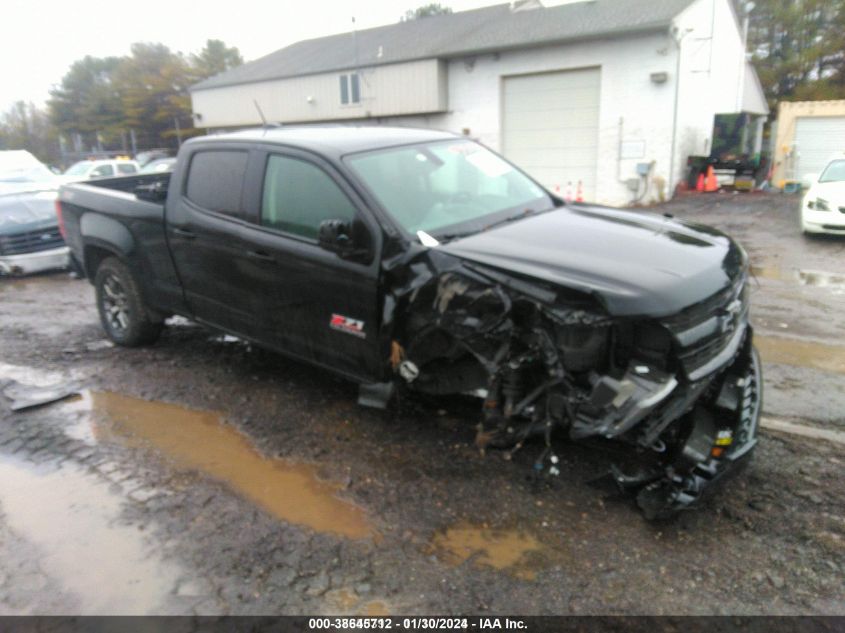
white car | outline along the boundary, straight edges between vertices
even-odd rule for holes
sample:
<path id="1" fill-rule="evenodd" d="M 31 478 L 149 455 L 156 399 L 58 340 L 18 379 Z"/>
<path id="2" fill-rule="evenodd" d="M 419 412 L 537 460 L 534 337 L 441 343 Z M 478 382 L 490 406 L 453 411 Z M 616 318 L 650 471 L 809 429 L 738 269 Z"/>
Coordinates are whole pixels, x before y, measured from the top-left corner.
<path id="1" fill-rule="evenodd" d="M 129 160 L 118 160 L 84 160 L 76 163 L 70 167 L 59 177 L 63 183 L 76 182 L 94 179 L 133 175 L 139 172 L 140 168 L 137 162 Z"/>
<path id="2" fill-rule="evenodd" d="M 820 175 L 809 175 L 804 178 L 810 186 L 803 200 L 801 210 L 801 224 L 802 232 L 806 234 L 828 233 L 845 235 L 845 153 L 843 156 L 832 159 Z"/>

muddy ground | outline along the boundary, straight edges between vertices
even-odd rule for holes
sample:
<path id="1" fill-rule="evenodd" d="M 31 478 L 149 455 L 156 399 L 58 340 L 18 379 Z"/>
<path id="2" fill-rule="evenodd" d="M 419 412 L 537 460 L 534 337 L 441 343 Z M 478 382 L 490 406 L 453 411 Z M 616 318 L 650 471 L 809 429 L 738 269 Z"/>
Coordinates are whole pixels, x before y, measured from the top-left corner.
<path id="1" fill-rule="evenodd" d="M 0 400 L 0 613 L 334 614 L 489 613 L 552 614 L 845 614 L 842 577 L 845 572 L 845 407 L 845 239 L 804 239 L 797 230 L 797 199 L 786 195 L 712 195 L 684 197 L 654 210 L 716 225 L 738 237 L 752 256 L 756 278 L 752 313 L 766 367 L 765 427 L 752 464 L 702 505 L 665 524 L 646 523 L 632 504 L 599 482 L 610 461 L 606 453 L 557 441 L 562 473 L 555 481 L 538 483 L 527 476 L 540 447 L 528 446 L 510 462 L 495 453 L 482 458 L 472 445 L 478 404 L 463 399 L 401 403 L 386 413 L 358 408 L 355 388 L 322 372 L 176 319 L 153 348 L 120 350 L 105 343 L 95 310 L 91 285 L 62 273 L 0 282 L 0 380 L 7 395 L 21 395 L 22 386 L 74 384 L 82 396 L 15 414 L 7 397 Z M 826 439 L 773 430 L 787 428 Z"/>

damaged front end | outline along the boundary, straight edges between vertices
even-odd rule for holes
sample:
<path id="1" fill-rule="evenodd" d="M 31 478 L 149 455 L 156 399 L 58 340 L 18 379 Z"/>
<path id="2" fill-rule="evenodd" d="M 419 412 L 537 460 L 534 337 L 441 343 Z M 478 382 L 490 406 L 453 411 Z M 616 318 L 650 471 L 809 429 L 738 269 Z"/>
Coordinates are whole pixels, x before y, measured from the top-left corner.
<path id="1" fill-rule="evenodd" d="M 647 518 L 665 517 L 696 502 L 706 488 L 755 447 L 762 386 L 759 361 L 752 345 L 745 272 L 736 275 L 729 287 L 678 314 L 663 318 L 610 316 L 596 295 L 560 288 L 430 251 L 405 268 L 404 276 L 387 298 L 384 317 L 389 338 L 383 341 L 395 379 L 412 390 L 430 394 L 474 393 L 484 397 L 483 416 L 477 436 L 478 447 L 517 450 L 531 437 L 541 437 L 546 447 L 534 468 L 557 475 L 551 437 L 563 435 L 574 441 L 610 441 L 629 447 L 630 460 L 612 468 L 613 478 L 622 489 L 633 493 Z"/>

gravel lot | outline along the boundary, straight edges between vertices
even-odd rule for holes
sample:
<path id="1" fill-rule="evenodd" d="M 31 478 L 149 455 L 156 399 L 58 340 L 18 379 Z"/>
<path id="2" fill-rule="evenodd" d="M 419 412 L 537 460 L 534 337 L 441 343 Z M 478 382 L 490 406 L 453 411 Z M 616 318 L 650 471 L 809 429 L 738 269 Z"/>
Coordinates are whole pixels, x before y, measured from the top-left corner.
<path id="1" fill-rule="evenodd" d="M 842 583 L 845 559 L 845 239 L 802 238 L 798 230 L 796 197 L 762 194 L 684 196 L 652 210 L 714 225 L 736 236 L 750 253 L 756 277 L 752 316 L 764 361 L 766 427 L 751 465 L 700 506 L 668 523 L 647 524 L 632 504 L 602 483 L 610 461 L 606 453 L 558 441 L 562 475 L 552 482 L 536 482 L 527 477 L 539 446 L 528 446 L 508 462 L 495 452 L 482 458 L 472 446 L 478 404 L 470 400 L 404 401 L 386 413 L 358 408 L 355 387 L 321 372 L 177 319 L 154 347 L 124 351 L 104 342 L 89 283 L 61 274 L 0 281 L 0 389 L 12 397 L 28 386 L 73 384 L 82 396 L 15 414 L 9 398 L 0 398 L 0 613 L 329 614 L 495 613 L 554 614 L 845 614 Z"/>

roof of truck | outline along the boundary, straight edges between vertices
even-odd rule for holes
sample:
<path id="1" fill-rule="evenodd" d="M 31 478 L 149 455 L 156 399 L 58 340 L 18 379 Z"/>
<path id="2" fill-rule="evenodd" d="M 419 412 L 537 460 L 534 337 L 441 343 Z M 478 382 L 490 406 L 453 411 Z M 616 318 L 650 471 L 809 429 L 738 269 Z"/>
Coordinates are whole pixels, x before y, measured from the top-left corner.
<path id="1" fill-rule="evenodd" d="M 213 135 L 192 139 L 191 144 L 210 142 L 235 141 L 277 144 L 308 150 L 338 158 L 346 154 L 395 146 L 459 138 L 453 133 L 424 129 L 370 125 L 366 126 L 336 125 L 315 125 L 311 126 L 290 126 L 252 129 L 217 135 Z"/>

